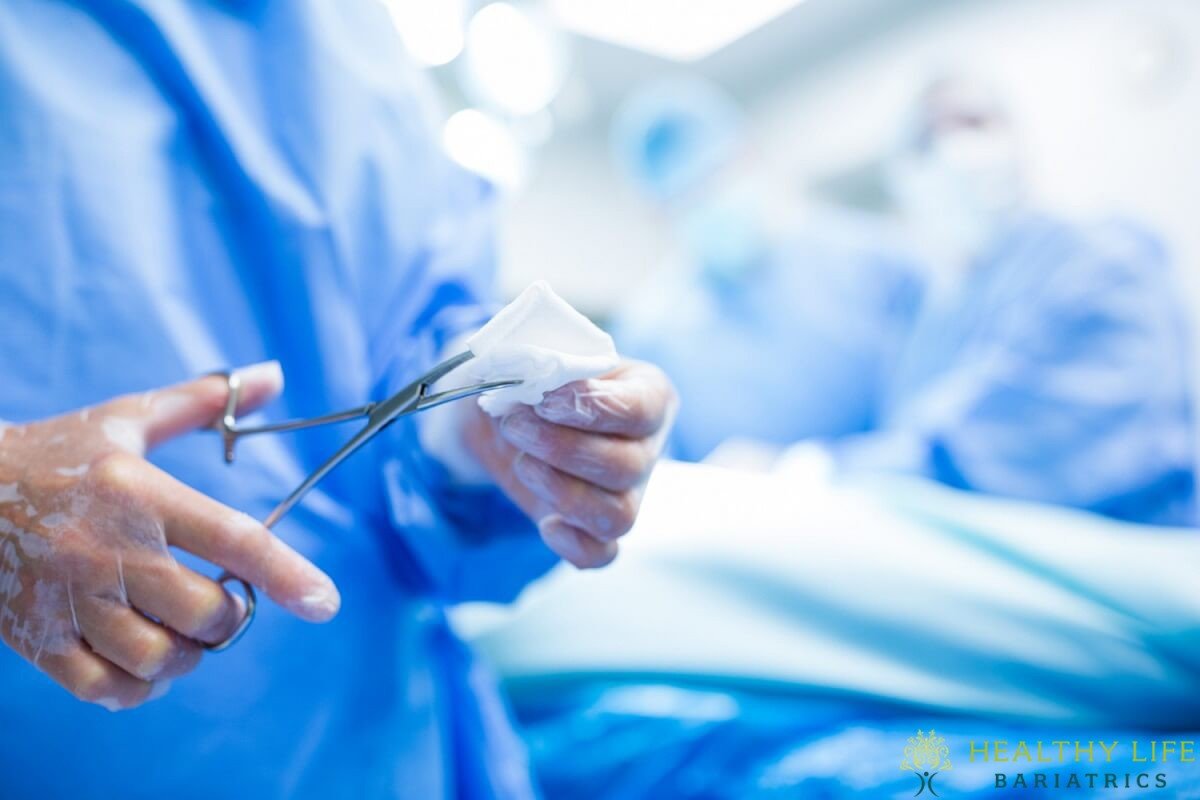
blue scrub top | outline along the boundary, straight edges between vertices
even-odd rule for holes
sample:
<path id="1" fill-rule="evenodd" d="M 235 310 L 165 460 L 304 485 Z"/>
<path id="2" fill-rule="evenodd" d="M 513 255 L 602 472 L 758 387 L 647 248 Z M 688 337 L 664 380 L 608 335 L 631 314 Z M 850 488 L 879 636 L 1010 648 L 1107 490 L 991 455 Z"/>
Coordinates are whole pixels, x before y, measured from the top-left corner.
<path id="1" fill-rule="evenodd" d="M 200 2 L 103 0 L 78 4 L 8 0 L 0 12 L 0 418 L 30 420 L 217 370 L 277 357 L 288 376 L 285 394 L 265 413 L 270 419 L 313 415 L 383 397 L 432 364 L 445 340 L 484 319 L 491 286 L 490 190 L 449 165 L 430 138 L 427 89 L 401 61 L 398 38 L 382 4 L 369 0 Z M 4 647 L 0 657 L 0 770 L 5 798 L 276 797 L 525 797 L 532 793 L 523 755 L 490 675 L 447 626 L 444 608 L 463 599 L 507 600 L 554 562 L 529 523 L 494 490 L 455 487 L 439 464 L 421 454 L 411 422 L 402 422 L 334 473 L 277 527 L 278 534 L 335 578 L 343 595 L 343 612 L 327 626 L 308 626 L 266 601 L 246 638 L 228 652 L 210 656 L 161 700 L 119 715 L 77 701 Z M 337 428 L 246 440 L 233 467 L 224 466 L 213 434 L 192 434 L 154 453 L 162 468 L 223 502 L 261 518 L 349 434 Z"/>

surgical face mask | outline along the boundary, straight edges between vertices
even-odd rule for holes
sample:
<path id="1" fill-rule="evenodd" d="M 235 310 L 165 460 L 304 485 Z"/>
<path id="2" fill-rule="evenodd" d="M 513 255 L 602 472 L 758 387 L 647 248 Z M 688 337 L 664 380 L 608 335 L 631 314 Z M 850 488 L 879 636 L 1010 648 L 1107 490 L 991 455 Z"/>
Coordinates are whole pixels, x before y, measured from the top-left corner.
<path id="1" fill-rule="evenodd" d="M 889 170 L 890 182 L 903 219 L 908 226 L 917 246 L 927 257 L 935 284 L 955 283 L 961 278 L 970 262 L 989 242 L 1004 222 L 1021 204 L 1022 188 L 1014 144 L 1006 135 L 994 132 L 960 131 L 942 135 L 928 150 L 904 156 L 896 161 Z"/>

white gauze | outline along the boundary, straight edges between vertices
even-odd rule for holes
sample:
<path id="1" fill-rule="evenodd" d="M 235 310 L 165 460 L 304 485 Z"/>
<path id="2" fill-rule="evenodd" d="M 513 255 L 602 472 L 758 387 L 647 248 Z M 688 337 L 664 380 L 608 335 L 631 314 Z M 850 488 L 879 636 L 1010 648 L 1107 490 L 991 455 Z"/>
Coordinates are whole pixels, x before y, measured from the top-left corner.
<path id="1" fill-rule="evenodd" d="M 545 281 L 536 281 L 465 342 L 475 357 L 462 368 L 472 380 L 483 382 L 521 378 L 522 384 L 486 393 L 479 398 L 479 407 L 492 416 L 502 416 L 521 404 L 534 405 L 541 401 L 543 395 L 572 381 L 599 375 L 616 367 L 619 360 L 612 338 L 557 295 Z"/>

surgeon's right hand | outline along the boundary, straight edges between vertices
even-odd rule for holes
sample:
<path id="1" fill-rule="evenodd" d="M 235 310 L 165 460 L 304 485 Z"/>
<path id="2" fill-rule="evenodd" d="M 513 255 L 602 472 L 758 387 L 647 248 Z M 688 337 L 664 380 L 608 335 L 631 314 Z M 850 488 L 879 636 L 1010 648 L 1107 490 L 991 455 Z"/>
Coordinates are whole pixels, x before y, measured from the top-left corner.
<path id="1" fill-rule="evenodd" d="M 125 396 L 82 411 L 25 425 L 0 426 L 0 633 L 6 643 L 77 697 L 113 710 L 133 707 L 164 692 L 170 680 L 196 667 L 204 644 L 221 642 L 236 629 L 245 605 L 216 582 L 174 561 L 170 548 L 184 549 L 262 588 L 272 598 L 303 619 L 320 623 L 335 616 L 341 600 L 332 581 L 258 522 L 184 485 L 144 460 L 145 452 L 159 443 L 214 422 L 223 412 L 228 389 L 224 377 L 210 377 L 144 394 Z M 277 363 L 271 362 L 242 370 L 242 412 L 262 404 L 280 392 L 283 379 Z"/>

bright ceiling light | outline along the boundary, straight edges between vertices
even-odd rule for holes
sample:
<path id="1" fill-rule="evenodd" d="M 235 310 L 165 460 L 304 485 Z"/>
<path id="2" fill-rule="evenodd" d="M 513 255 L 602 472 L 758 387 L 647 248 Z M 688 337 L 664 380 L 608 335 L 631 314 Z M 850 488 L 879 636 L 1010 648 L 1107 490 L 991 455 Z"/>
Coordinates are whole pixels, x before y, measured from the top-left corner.
<path id="1" fill-rule="evenodd" d="M 384 0 L 407 51 L 414 60 L 425 66 L 440 66 L 450 62 L 460 54 L 464 45 L 464 31 L 466 24 L 466 0 Z"/>
<path id="2" fill-rule="evenodd" d="M 565 61 L 563 49 L 555 31 L 533 12 L 507 3 L 497 2 L 483 7 L 472 18 L 468 26 L 464 62 L 466 88 L 476 100 L 507 114 L 519 116 L 533 114 L 545 108 L 560 90 L 565 72 Z"/>
<path id="3" fill-rule="evenodd" d="M 698 60 L 741 38 L 798 4 L 802 0 L 548 0 L 551 12 L 563 27 L 579 34 L 683 62 Z"/>
<path id="4" fill-rule="evenodd" d="M 476 109 L 464 109 L 453 114 L 445 123 L 442 134 L 443 147 L 451 158 L 465 168 L 508 190 L 516 189 L 522 184 L 526 170 L 526 160 L 524 152 L 509 128 L 497 119 Z"/>

